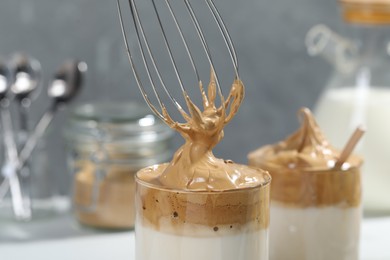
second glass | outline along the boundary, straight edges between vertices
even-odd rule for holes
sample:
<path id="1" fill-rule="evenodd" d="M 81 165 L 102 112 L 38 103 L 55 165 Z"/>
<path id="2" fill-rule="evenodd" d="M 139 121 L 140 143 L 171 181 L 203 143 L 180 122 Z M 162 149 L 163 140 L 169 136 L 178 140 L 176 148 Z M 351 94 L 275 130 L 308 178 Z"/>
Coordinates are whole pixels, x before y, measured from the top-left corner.
<path id="1" fill-rule="evenodd" d="M 293 259 L 315 259 L 319 260 L 334 259 L 358 259 L 359 249 L 360 226 L 362 215 L 361 192 L 361 177 L 359 168 L 353 167 L 344 170 L 340 169 L 321 170 L 285 169 L 276 168 L 269 164 L 265 163 L 257 165 L 270 172 L 272 176 L 271 203 L 270 211 L 272 219 L 270 227 L 270 259 L 276 260 Z"/>

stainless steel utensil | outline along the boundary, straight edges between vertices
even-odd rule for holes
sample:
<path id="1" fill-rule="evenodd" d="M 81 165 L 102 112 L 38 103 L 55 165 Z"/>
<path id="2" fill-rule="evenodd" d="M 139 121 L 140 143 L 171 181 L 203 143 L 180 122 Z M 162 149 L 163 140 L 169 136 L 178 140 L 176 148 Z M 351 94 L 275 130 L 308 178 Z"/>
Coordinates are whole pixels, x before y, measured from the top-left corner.
<path id="1" fill-rule="evenodd" d="M 20 153 L 18 167 L 21 168 L 27 161 L 35 147 L 38 141 L 43 135 L 53 118 L 60 105 L 64 105 L 74 98 L 81 88 L 83 77 L 83 73 L 87 71 L 87 66 L 85 62 L 71 61 L 67 61 L 60 67 L 50 85 L 48 89 L 48 96 L 52 98 L 52 103 L 43 115 L 34 129 Z"/>
<path id="2" fill-rule="evenodd" d="M 52 104 L 47 110 L 41 118 L 26 142 L 18 157 L 15 143 L 10 141 L 7 143 L 10 147 L 10 160 L 10 167 L 7 167 L 6 175 L 11 177 L 6 178 L 0 186 L 0 201 L 1 201 L 9 187 L 11 190 L 15 215 L 19 219 L 27 219 L 31 217 L 31 212 L 28 212 L 23 205 L 19 182 L 16 173 L 22 169 L 27 161 L 30 157 L 37 143 L 41 138 L 52 120 L 56 112 L 61 105 L 64 105 L 74 98 L 81 88 L 83 74 L 87 69 L 86 62 L 68 61 L 62 65 L 56 74 L 48 89 L 48 94 L 52 99 Z M 7 131 L 7 140 L 13 140 L 12 131 Z M 10 121 L 10 117 L 5 117 L 5 122 Z M 27 210 L 32 208 L 28 205 Z M 0 92 L 0 99 L 2 96 Z"/>
<path id="3" fill-rule="evenodd" d="M 29 132 L 29 125 L 28 112 L 31 102 L 31 96 L 37 89 L 40 84 L 41 78 L 41 66 L 38 60 L 21 53 L 18 53 L 12 56 L 11 62 L 13 77 L 13 83 L 10 89 L 14 95 L 14 99 L 17 103 L 17 108 L 19 120 L 19 127 L 17 133 L 17 142 L 18 152 L 20 152 L 26 142 Z M 19 172 L 21 178 L 22 186 L 23 193 L 30 199 L 27 201 L 31 201 L 31 194 L 30 190 L 31 184 L 30 168 L 28 163 Z M 30 202 L 25 206 L 31 207 Z"/>
<path id="4" fill-rule="evenodd" d="M 39 61 L 24 54 L 19 53 L 14 55 L 11 62 L 12 66 L 13 77 L 14 81 L 10 89 L 15 96 L 15 100 L 17 101 L 19 116 L 19 122 L 18 143 L 20 148 L 23 147 L 28 134 L 28 115 L 27 111 L 31 103 L 31 95 L 38 87 L 40 83 L 41 77 L 41 66 Z"/>
<path id="5" fill-rule="evenodd" d="M 5 186 L 1 184 L 1 189 L 0 194 L 5 194 L 4 190 L 8 184 L 10 188 L 13 209 L 15 218 L 25 220 L 31 218 L 30 201 L 28 196 L 23 196 L 18 175 L 17 176 L 18 154 L 12 128 L 12 121 L 8 107 L 9 103 L 7 96 L 8 87 L 10 83 L 10 73 L 6 64 L 1 62 L 0 63 L 0 84 L 1 88 L 0 97 L 0 113 L 3 130 L 3 141 L 4 143 L 6 156 L 2 168 L 2 174 L 4 177 Z"/>
<path id="6" fill-rule="evenodd" d="M 182 68 L 183 57 L 187 56 L 189 62 L 197 80 L 196 85 L 201 84 L 200 75 L 201 66 L 197 65 L 200 58 L 197 56 L 205 56 L 206 62 L 215 76 L 215 82 L 217 86 L 217 94 L 222 103 L 225 101 L 220 84 L 215 61 L 216 55 L 212 55 L 212 50 L 208 44 L 204 31 L 201 25 L 201 21 L 209 18 L 211 22 L 207 26 L 215 26 L 222 37 L 223 44 L 226 48 L 232 64 L 235 77 L 239 79 L 238 68 L 238 61 L 234 46 L 229 33 L 219 12 L 212 0 L 195 1 L 198 7 L 202 4 L 205 11 L 210 15 L 196 11 L 198 9 L 193 7 L 190 0 L 176 1 L 172 0 L 156 1 L 157 0 L 143 1 L 129 0 L 131 19 L 130 25 L 125 27 L 124 16 L 125 9 L 122 8 L 121 0 L 117 0 L 117 7 L 119 15 L 121 27 L 130 64 L 138 86 L 146 102 L 154 113 L 164 121 L 164 110 L 166 113 L 166 106 L 162 100 L 161 94 L 158 90 L 157 85 L 160 85 L 173 104 L 179 111 L 183 118 L 188 119 L 188 114 L 183 110 L 181 105 L 176 100 L 168 89 L 167 85 L 173 85 L 165 82 L 161 71 L 166 69 L 170 63 L 185 100 L 188 98 L 187 90 L 184 86 L 183 79 L 184 73 L 179 73 Z M 187 30 L 182 29 L 182 25 L 187 25 L 192 25 L 192 29 L 197 37 L 196 41 L 202 50 L 194 55 L 190 47 L 195 43 L 186 38 L 194 36 L 188 34 Z M 160 108 L 160 111 L 150 100 L 145 87 L 146 85 L 150 85 Z M 160 56 L 161 51 L 167 53 L 169 58 L 170 62 L 159 66 L 155 58 Z M 183 55 L 175 58 L 175 53 L 177 44 L 182 44 L 184 51 Z M 146 23 L 153 19 L 156 20 L 153 32 L 148 33 Z M 134 32 L 134 41 L 130 41 L 126 32 L 128 27 L 132 28 Z M 173 42 L 168 35 L 172 30 L 176 31 L 178 41 Z M 145 8 L 138 6 L 146 3 L 150 5 L 151 14 L 146 14 Z M 141 57 L 141 66 L 137 67 L 135 59 L 137 55 Z M 161 43 L 154 45 L 156 35 L 161 35 L 160 39 Z M 147 78 L 146 84 L 142 84 L 143 78 Z M 135 46 L 130 47 L 130 43 L 135 43 Z M 146 75 L 142 78 L 141 71 Z M 230 64 L 224 61 L 224 66 Z M 214 36 L 219 34 L 213 31 Z M 173 29 L 169 26 L 173 25 Z"/>

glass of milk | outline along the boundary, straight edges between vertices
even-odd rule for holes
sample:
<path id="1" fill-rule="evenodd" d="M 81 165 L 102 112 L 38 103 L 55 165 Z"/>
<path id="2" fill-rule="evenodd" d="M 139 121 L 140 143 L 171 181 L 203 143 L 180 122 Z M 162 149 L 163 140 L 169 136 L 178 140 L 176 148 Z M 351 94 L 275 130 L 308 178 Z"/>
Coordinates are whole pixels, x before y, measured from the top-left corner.
<path id="1" fill-rule="evenodd" d="M 270 178 L 257 187 L 226 191 L 188 191 L 167 189 L 163 187 L 154 185 L 136 178 L 136 221 L 135 225 L 136 243 L 136 260 L 200 260 L 236 260 L 240 259 L 251 260 L 268 260 L 269 199 Z"/>
<path id="2" fill-rule="evenodd" d="M 328 28 L 322 25 L 313 27 L 307 35 L 306 42 L 310 54 L 321 56 L 331 63 L 335 69 L 317 102 L 314 111 L 319 124 L 330 141 L 338 148 L 342 148 L 345 142 L 359 124 L 366 125 L 367 133 L 355 151 L 366 159 L 362 169 L 364 184 L 363 202 L 365 214 L 370 216 L 377 215 L 390 215 L 390 190 L 387 186 L 390 182 L 390 162 L 389 158 L 390 150 L 390 72 L 389 44 L 390 40 L 390 2 L 378 0 L 340 0 L 342 16 L 345 22 L 345 33 L 350 35 L 351 39 L 347 39 L 333 32 Z"/>
<path id="3" fill-rule="evenodd" d="M 276 168 L 266 164 L 261 166 L 272 174 L 271 204 L 270 245 L 270 260 L 299 259 L 342 259 L 359 260 L 359 249 L 360 226 L 362 213 L 361 200 L 360 171 L 356 166 L 345 170 L 295 170 Z"/>
<path id="4" fill-rule="evenodd" d="M 355 155 L 350 155 L 346 161 L 339 167 L 340 152 L 329 143 L 318 126 L 310 110 L 303 107 L 300 111 L 301 119 L 301 127 L 295 132 L 283 140 L 274 144 L 262 146 L 248 155 L 249 165 L 268 171 L 272 177 L 271 190 L 270 254 L 270 260 L 301 259 L 314 259 L 319 260 L 340 259 L 358 260 L 361 213 L 361 181 L 360 168 L 362 164 L 362 159 Z"/>

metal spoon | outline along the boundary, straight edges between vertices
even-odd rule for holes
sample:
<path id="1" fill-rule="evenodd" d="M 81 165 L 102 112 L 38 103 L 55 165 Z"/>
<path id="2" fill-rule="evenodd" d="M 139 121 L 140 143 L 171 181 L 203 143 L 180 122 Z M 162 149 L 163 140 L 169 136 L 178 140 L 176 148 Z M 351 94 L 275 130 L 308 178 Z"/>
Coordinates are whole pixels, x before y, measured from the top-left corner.
<path id="1" fill-rule="evenodd" d="M 18 169 L 21 169 L 31 155 L 38 141 L 43 135 L 53 118 L 60 105 L 64 105 L 70 101 L 76 96 L 80 89 L 82 84 L 83 74 L 87 69 L 87 65 L 85 62 L 71 61 L 67 61 L 60 67 L 55 76 L 48 89 L 48 94 L 52 99 L 52 103 L 51 105 L 40 119 L 33 132 L 29 137 L 25 145 L 21 151 L 19 158 Z"/>
<path id="2" fill-rule="evenodd" d="M 6 97 L 9 86 L 10 71 L 6 65 L 0 61 L 0 100 L 4 100 Z"/>
<path id="3" fill-rule="evenodd" d="M 18 157 L 17 149 L 13 135 L 11 115 L 8 109 L 9 101 L 7 98 L 7 92 L 10 80 L 10 74 L 7 65 L 0 61 L 0 109 L 0 113 L 3 130 L 3 141 L 6 149 L 5 150 L 6 154 L 2 169 L 2 174 L 5 178 L 1 188 L 0 194 L 5 196 L 8 185 L 10 188 L 14 214 L 17 219 L 28 219 L 32 216 L 29 207 L 25 207 L 19 180 L 17 173 Z M 24 202 L 29 203 L 28 197 Z"/>
<path id="4" fill-rule="evenodd" d="M 9 86 L 9 79 L 10 75 L 9 70 L 5 64 L 3 64 L 0 60 L 0 104 L 1 108 L 0 109 L 2 109 L 3 105 L 4 102 L 8 102 L 8 100 L 6 100 L 6 96 Z M 0 201 L 3 199 L 8 191 L 8 179 L 4 179 L 4 180 L 0 186 Z"/>
<path id="5" fill-rule="evenodd" d="M 15 98 L 18 104 L 19 117 L 20 121 L 19 136 L 18 135 L 19 143 L 20 148 L 23 146 L 28 134 L 28 124 L 27 111 L 31 103 L 30 95 L 35 91 L 40 83 L 41 79 L 41 65 L 37 60 L 27 56 L 23 54 L 15 54 L 12 60 L 13 70 L 14 76 L 14 82 L 11 87 L 11 91 L 15 96 Z"/>
<path id="6" fill-rule="evenodd" d="M 63 64 L 58 71 L 48 90 L 48 94 L 53 100 L 52 104 L 39 121 L 34 130 L 27 140 L 26 144 L 24 146 L 16 163 L 16 169 L 19 170 L 23 168 L 26 162 L 31 155 L 38 141 L 43 135 L 53 118 L 55 113 L 60 105 L 64 105 L 65 104 L 75 97 L 81 87 L 83 74 L 87 69 L 87 64 L 83 62 L 70 61 Z M 12 190 L 11 182 L 4 182 L 1 184 L 0 189 L 8 189 L 9 184 Z"/>
<path id="7" fill-rule="evenodd" d="M 24 146 L 28 136 L 29 130 L 28 110 L 31 103 L 31 94 L 36 91 L 41 81 L 41 66 L 38 60 L 21 53 L 18 53 L 13 55 L 11 62 L 12 67 L 13 79 L 14 81 L 10 89 L 14 96 L 15 100 L 17 103 L 17 109 L 19 116 L 19 128 L 17 134 L 17 145 L 19 153 Z M 31 201 L 31 184 L 30 167 L 26 162 L 26 166 L 18 172 L 20 173 L 22 184 L 22 189 L 24 193 L 28 195 L 28 202 Z M 25 207 L 31 207 L 30 202 Z"/>

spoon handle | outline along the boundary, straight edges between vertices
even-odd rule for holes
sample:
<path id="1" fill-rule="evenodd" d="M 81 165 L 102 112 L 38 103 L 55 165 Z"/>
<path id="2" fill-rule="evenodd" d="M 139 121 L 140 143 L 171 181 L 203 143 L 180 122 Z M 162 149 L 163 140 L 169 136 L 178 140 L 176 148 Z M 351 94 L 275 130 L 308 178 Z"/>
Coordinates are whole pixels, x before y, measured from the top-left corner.
<path id="1" fill-rule="evenodd" d="M 9 190 L 9 183 L 8 178 L 5 178 L 0 185 L 0 205 L 2 201 L 7 194 Z"/>
<path id="2" fill-rule="evenodd" d="M 41 139 L 52 120 L 57 109 L 57 103 L 54 103 L 44 114 L 39 121 L 34 129 L 32 133 L 28 138 L 25 144 L 20 153 L 19 158 L 17 165 L 17 169 L 20 170 L 23 168 L 26 162 L 30 157 L 39 140 Z"/>
<path id="3" fill-rule="evenodd" d="M 23 147 L 25 141 L 27 137 L 29 128 L 28 126 L 28 122 L 27 107 L 20 103 L 18 103 L 18 111 L 20 119 L 19 122 L 20 125 L 19 130 L 19 134 L 18 138 L 19 140 L 18 147 Z"/>
<path id="4" fill-rule="evenodd" d="M 25 207 L 24 203 L 29 205 L 30 199 L 28 196 L 23 196 L 22 191 L 20 186 L 20 182 L 17 174 L 18 158 L 17 148 L 14 139 L 12 128 L 12 123 L 9 111 L 7 108 L 2 107 L 0 112 L 1 116 L 1 120 L 3 127 L 4 132 L 3 135 L 3 139 L 6 149 L 6 160 L 2 168 L 2 173 L 8 180 L 9 185 L 11 193 L 12 203 L 13 208 L 16 219 L 27 219 L 31 218 L 31 212 L 29 207 Z"/>
<path id="5" fill-rule="evenodd" d="M 19 158 L 17 157 L 13 162 L 12 166 L 15 170 L 12 172 L 20 171 L 24 166 L 27 161 L 30 157 L 37 143 L 42 137 L 53 118 L 58 106 L 58 103 L 54 103 L 52 107 L 47 110 L 41 118 L 35 128 L 33 132 L 28 138 L 20 153 Z M 21 196 L 17 196 L 21 193 L 20 188 L 20 184 L 18 180 L 8 178 L 1 183 L 0 188 L 0 202 L 7 192 L 8 188 L 11 188 L 11 193 L 14 200 L 14 194 L 12 193 L 16 193 L 14 209 L 17 208 L 19 213 L 21 211 L 19 205 L 20 205 L 18 201 Z M 25 199 L 26 204 L 30 205 L 29 198 Z M 6 124 L 6 120 L 3 120 L 3 115 L 2 117 L 3 125 Z M 6 141 L 5 139 L 8 139 L 4 133 L 4 141 Z M 16 179 L 18 177 L 15 173 L 10 175 L 16 175 Z M 16 150 L 16 146 L 14 142 L 13 144 Z M 15 216 L 21 216 L 17 215 L 15 211 Z M 21 204 L 23 201 L 21 199 Z M 27 213 L 23 215 L 28 215 Z M 11 135 L 12 137 L 12 130 Z"/>

